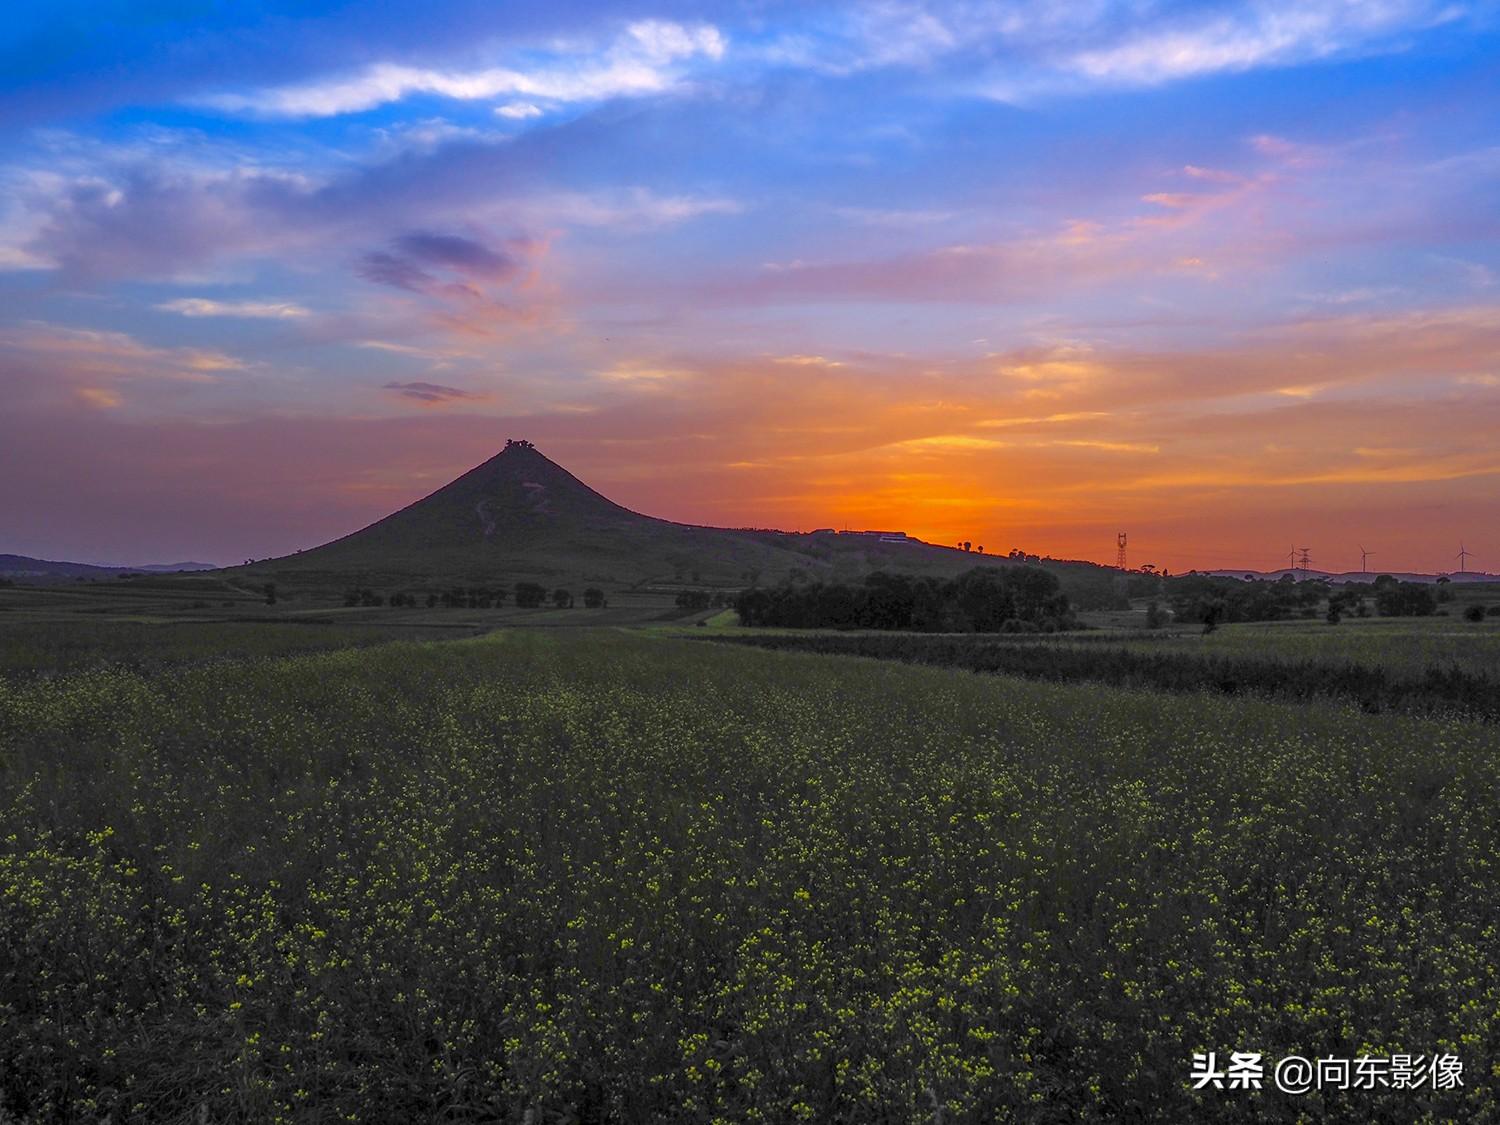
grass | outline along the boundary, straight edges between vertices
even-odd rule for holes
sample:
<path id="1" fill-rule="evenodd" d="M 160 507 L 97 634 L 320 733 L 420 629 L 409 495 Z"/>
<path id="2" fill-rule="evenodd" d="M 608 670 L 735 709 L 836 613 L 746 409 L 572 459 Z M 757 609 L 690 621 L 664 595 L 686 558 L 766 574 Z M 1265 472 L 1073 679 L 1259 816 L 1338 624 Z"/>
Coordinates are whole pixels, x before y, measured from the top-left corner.
<path id="1" fill-rule="evenodd" d="M 1322 622 L 1250 623 L 1225 626 L 1206 636 L 1196 633 L 1153 638 L 1149 634 L 1126 642 L 1131 646 L 1283 661 L 1347 662 L 1377 666 L 1401 673 L 1420 673 L 1430 666 L 1449 667 L 1500 678 L 1500 616 L 1475 625 L 1454 614 L 1447 617 L 1416 619 L 1347 619 L 1334 627 Z"/>
<path id="2" fill-rule="evenodd" d="M 281 596 L 275 605 L 267 605 L 264 594 L 220 579 L 197 577 L 179 581 L 172 578 L 0 588 L 0 676 L 26 677 L 115 665 L 141 670 L 190 663 L 362 646 L 398 639 L 432 639 L 473 635 L 511 626 L 580 627 L 620 626 L 683 621 L 695 616 L 676 607 L 674 593 L 613 591 L 605 608 L 587 610 L 580 602 L 574 609 L 501 607 L 488 609 L 345 607 L 343 597 L 299 591 Z"/>
<path id="3" fill-rule="evenodd" d="M 986 633 L 929 634 L 900 631 L 779 630 L 734 628 L 699 635 L 703 639 L 775 650 L 882 659 L 1068 683 L 1090 682 L 1174 692 L 1205 692 L 1291 701 L 1339 700 L 1371 713 L 1400 712 L 1438 717 L 1459 716 L 1500 722 L 1500 678 L 1489 674 L 1482 647 L 1476 660 L 1440 659 L 1426 665 L 1412 658 L 1431 648 L 1417 644 L 1403 661 L 1380 659 L 1390 647 L 1298 647 L 1288 631 L 1286 645 L 1212 645 L 1210 635 L 1090 633 L 1013 635 Z M 1441 647 L 1444 654 L 1460 650 L 1450 643 Z"/>
<path id="4" fill-rule="evenodd" d="M 186 664 L 229 661 L 358 647 L 416 636 L 430 638 L 448 632 L 440 629 L 264 622 L 179 622 L 155 620 L 104 619 L 66 622 L 27 620 L 0 622 L 0 676 L 22 679 L 109 668 L 150 671 Z"/>
<path id="5" fill-rule="evenodd" d="M 1500 826 L 1500 747 L 1493 728 L 1300 706 L 1036 683 L 874 662 L 696 644 L 662 631 L 514 630 L 462 642 L 408 643 L 142 672 L 108 670 L 0 687 L 0 1087 L 9 1114 L 29 1120 L 602 1121 L 1497 1120 L 1491 1060 L 1500 1056 L 1500 889 L 1492 845 Z M 1468 1067 L 1462 1091 L 1194 1093 L 1186 1080 L 1193 1051 L 1247 1049 L 1278 1056 L 1456 1052 Z"/>

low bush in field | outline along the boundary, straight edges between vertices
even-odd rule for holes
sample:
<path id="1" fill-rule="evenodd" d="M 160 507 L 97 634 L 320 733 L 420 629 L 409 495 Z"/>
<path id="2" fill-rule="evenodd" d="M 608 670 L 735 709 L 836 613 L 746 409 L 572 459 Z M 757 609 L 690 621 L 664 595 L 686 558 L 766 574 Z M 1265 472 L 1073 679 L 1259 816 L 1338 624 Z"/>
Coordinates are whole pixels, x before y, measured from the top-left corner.
<path id="1" fill-rule="evenodd" d="M 1270 1120 L 1497 1120 L 1492 1061 L 1500 1056 L 1499 749 L 1491 727 L 1388 717 L 1353 723 L 1347 710 L 1069 687 L 615 634 L 511 634 L 481 640 L 298 656 L 140 675 L 116 670 L 30 683 L 0 680 L 0 1120 L 50 1121 L 979 1122 Z M 1312 1095 L 1189 1089 L 1191 1055 L 1204 1050 L 1331 1055 L 1456 1052 L 1467 1066 L 1460 1091 L 1353 1090 Z"/>

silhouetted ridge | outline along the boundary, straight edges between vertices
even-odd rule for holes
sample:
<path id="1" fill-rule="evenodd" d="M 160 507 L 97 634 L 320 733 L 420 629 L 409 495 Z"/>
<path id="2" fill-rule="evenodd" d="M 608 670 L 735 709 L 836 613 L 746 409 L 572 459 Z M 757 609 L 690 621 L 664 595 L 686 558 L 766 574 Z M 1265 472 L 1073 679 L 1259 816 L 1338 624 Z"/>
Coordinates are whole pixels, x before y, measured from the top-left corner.
<path id="1" fill-rule="evenodd" d="M 666 523 L 631 511 L 606 498 L 541 453 L 529 442 L 509 441 L 501 452 L 428 496 L 351 535 L 318 550 L 330 550 L 345 546 L 402 552 L 460 547 L 523 546 L 580 531 Z"/>
<path id="2" fill-rule="evenodd" d="M 250 576 L 335 587 L 352 583 L 430 586 L 444 582 L 508 585 L 520 578 L 630 585 L 739 587 L 800 576 L 810 579 L 882 569 L 928 568 L 948 574 L 973 564 L 971 555 L 905 540 L 890 544 L 868 536 L 820 536 L 681 524 L 633 512 L 595 491 L 526 441 L 512 440 L 497 454 L 426 497 L 354 533 L 309 551 L 253 564 Z"/>

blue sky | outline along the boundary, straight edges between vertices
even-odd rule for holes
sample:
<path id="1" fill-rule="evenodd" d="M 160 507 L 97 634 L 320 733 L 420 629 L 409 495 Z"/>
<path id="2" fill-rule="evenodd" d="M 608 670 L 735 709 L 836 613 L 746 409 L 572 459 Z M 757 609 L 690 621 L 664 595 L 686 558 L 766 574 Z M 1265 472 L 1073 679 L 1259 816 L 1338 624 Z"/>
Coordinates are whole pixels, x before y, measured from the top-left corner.
<path id="1" fill-rule="evenodd" d="M 1274 566 L 1294 538 L 1330 569 L 1356 568 L 1360 541 L 1392 568 L 1449 569 L 1460 537 L 1494 569 L 1500 402 L 1500 108 L 1496 6 L 1421 2 L 1209 4 L 230 4 L 60 3 L 0 15 L 0 371 L 9 406 L 0 419 L 0 550 L 100 561 L 264 557 L 338 536 L 415 498 L 521 435 L 625 504 L 680 520 L 796 527 L 849 522 L 1109 562 L 1119 524 L 1158 566 Z"/>

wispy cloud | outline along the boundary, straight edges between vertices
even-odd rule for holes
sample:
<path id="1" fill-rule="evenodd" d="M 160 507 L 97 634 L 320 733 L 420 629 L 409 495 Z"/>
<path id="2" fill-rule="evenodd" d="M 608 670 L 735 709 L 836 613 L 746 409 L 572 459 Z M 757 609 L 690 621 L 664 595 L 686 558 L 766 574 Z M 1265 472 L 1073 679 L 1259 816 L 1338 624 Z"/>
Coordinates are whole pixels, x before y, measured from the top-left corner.
<path id="1" fill-rule="evenodd" d="M 634 388 L 658 388 L 667 384 L 679 382 L 692 377 L 692 371 L 679 367 L 662 365 L 651 361 L 621 361 L 596 373 L 598 378 L 606 382 Z"/>
<path id="2" fill-rule="evenodd" d="M 448 69 L 381 62 L 351 75 L 242 93 L 221 93 L 202 98 L 203 105 L 232 112 L 274 117 L 301 118 L 325 117 L 360 112 L 419 93 L 466 101 L 516 97 L 564 103 L 574 103 L 659 93 L 677 81 L 677 65 L 697 58 L 716 60 L 725 53 L 725 38 L 715 27 L 705 24 L 690 25 L 660 20 L 648 20 L 630 24 L 624 34 L 603 50 L 558 54 L 528 67 L 495 66 L 478 69 Z M 531 116 L 532 103 L 509 103 L 499 109 L 522 105 L 512 116 Z"/>
<path id="3" fill-rule="evenodd" d="M 435 361 L 441 363 L 468 356 L 467 352 L 449 348 L 431 348 L 371 339 L 355 341 L 355 346 L 362 349 L 379 351 L 429 361 Z"/>
<path id="4" fill-rule="evenodd" d="M 412 381 L 408 382 L 387 382 L 382 389 L 395 395 L 396 397 L 426 406 L 435 406 L 464 401 L 482 401 L 488 399 L 489 395 L 425 381 Z"/>
<path id="5" fill-rule="evenodd" d="M 1014 5 L 918 0 L 877 0 L 846 5 L 764 38 L 747 50 L 768 64 L 845 75 L 876 69 L 927 69 L 942 65 L 974 74 L 979 91 L 1007 101 L 1111 88 L 1147 87 L 1209 75 L 1287 66 L 1404 49 L 1418 33 L 1466 18 L 1472 5 L 1440 0 L 1383 0 L 1377 3 L 1352 3 L 1347 0 L 1267 0 L 1237 5 L 1145 5 L 1116 0 L 1095 3 Z"/>
<path id="6" fill-rule="evenodd" d="M 309 310 L 302 306 L 288 302 L 248 301 L 220 301 L 203 298 L 180 298 L 157 304 L 156 308 L 194 318 L 215 317 L 258 319 L 289 319 L 302 318 L 311 315 Z"/>
<path id="7" fill-rule="evenodd" d="M 515 206 L 540 222 L 562 222 L 570 225 L 646 229 L 673 225 L 706 216 L 740 214 L 745 208 L 740 202 L 725 197 L 685 194 L 663 194 L 640 187 L 588 193 L 560 192 L 521 201 Z"/>
<path id="8" fill-rule="evenodd" d="M 211 379 L 219 372 L 243 370 L 248 366 L 244 361 L 218 350 L 186 347 L 157 347 L 146 344 L 127 333 L 74 328 L 37 322 L 0 333 L 0 346 L 17 352 L 57 360 L 69 374 L 92 377 L 164 378 L 202 381 Z"/>
<path id="9" fill-rule="evenodd" d="M 773 363 L 784 365 L 807 367 L 843 367 L 843 362 L 828 359 L 823 356 L 814 354 L 791 354 L 771 357 Z"/>
<path id="10" fill-rule="evenodd" d="M 1341 0 L 1276 0 L 1224 10 L 1209 9 L 1200 16 L 1171 14 L 1159 25 L 1129 30 L 1119 42 L 1083 50 L 1061 59 L 1060 71 L 1094 83 L 1129 86 L 1151 85 L 1209 74 L 1279 66 L 1400 47 L 1402 35 L 1461 18 L 1461 6 L 1430 0 L 1386 0 L 1380 3 L 1348 3 Z"/>
<path id="11" fill-rule="evenodd" d="M 120 407 L 123 403 L 123 396 L 117 391 L 106 388 L 87 386 L 75 388 L 74 394 L 77 401 L 84 406 L 96 409 L 114 409 Z"/>

